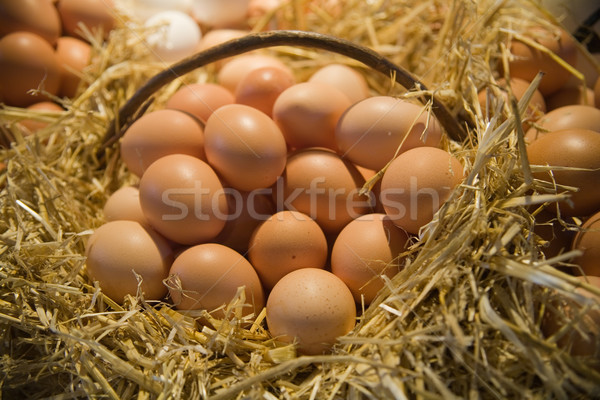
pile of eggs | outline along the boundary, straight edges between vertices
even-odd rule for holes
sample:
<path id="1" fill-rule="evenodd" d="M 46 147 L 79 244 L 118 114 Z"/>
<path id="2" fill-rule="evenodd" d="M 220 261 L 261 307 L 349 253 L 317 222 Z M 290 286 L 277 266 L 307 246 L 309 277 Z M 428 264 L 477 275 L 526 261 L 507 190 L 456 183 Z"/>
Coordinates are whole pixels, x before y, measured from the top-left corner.
<path id="1" fill-rule="evenodd" d="M 266 323 L 273 336 L 284 341 L 298 341 L 300 353 L 318 354 L 328 350 L 337 338 L 353 329 L 358 310 L 371 302 L 380 290 L 403 266 L 401 254 L 406 251 L 411 237 L 418 234 L 463 179 L 463 167 L 459 160 L 441 148 L 443 134 L 437 121 L 422 106 L 400 98 L 370 94 L 365 78 L 351 67 L 335 63 L 320 68 L 305 81 L 297 82 L 293 73 L 279 58 L 256 52 L 233 57 L 220 67 L 215 82 L 187 84 L 174 93 L 162 108 L 147 112 L 128 127 L 120 141 L 120 155 L 128 170 L 140 179 L 138 185 L 122 187 L 110 196 L 104 206 L 106 222 L 91 235 L 87 249 L 87 270 L 108 296 L 118 302 L 141 291 L 147 300 L 168 300 L 179 310 L 206 310 L 219 318 L 228 316 L 226 306 L 243 286 L 246 316 L 258 315 L 266 305 Z M 392 160 L 380 182 L 363 195 L 360 189 Z"/>

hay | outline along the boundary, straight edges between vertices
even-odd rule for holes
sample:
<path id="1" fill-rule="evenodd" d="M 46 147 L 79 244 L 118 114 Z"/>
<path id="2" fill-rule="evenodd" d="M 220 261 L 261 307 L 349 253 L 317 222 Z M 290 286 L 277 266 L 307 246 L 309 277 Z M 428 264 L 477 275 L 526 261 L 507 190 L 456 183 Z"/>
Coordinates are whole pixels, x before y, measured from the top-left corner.
<path id="1" fill-rule="evenodd" d="M 141 296 L 131 297 L 121 306 L 109 300 L 86 276 L 83 257 L 86 237 L 103 222 L 101 207 L 111 192 L 134 179 L 126 173 L 115 147 L 107 148 L 102 159 L 97 157 L 105 130 L 123 105 L 144 82 L 165 67 L 149 60 L 149 50 L 141 43 L 144 33 L 124 28 L 114 31 L 108 43 L 94 42 L 95 62 L 85 73 L 86 88 L 58 114 L 28 112 L 8 107 L 1 109 L 2 134 L 15 142 L 1 153 L 6 166 L 0 177 L 0 304 L 2 395 L 6 398 L 62 398 L 101 397 L 123 399 L 210 398 L 214 399 L 245 398 L 355 399 L 362 398 L 584 398 L 600 396 L 598 360 L 572 356 L 555 344 L 562 332 L 545 339 L 540 329 L 542 315 L 557 296 L 585 299 L 574 291 L 578 287 L 600 292 L 557 270 L 568 255 L 545 260 L 539 250 L 541 240 L 532 233 L 535 213 L 545 204 L 566 196 L 531 178 L 529 165 L 522 156 L 523 142 L 517 116 L 527 103 L 499 105 L 497 110 L 482 110 L 477 101 L 478 90 L 495 82 L 494 69 L 506 57 L 506 41 L 529 24 L 553 24 L 534 4 L 524 1 L 370 1 L 346 0 L 337 11 L 323 3 L 296 0 L 253 23 L 257 27 L 299 28 L 344 37 L 368 46 L 417 75 L 470 131 L 465 143 L 447 142 L 447 148 L 463 161 L 469 176 L 408 251 L 406 265 L 363 313 L 355 330 L 341 339 L 332 356 L 297 357 L 293 346 L 275 342 L 264 329 L 264 311 L 252 325 L 238 317 L 243 291 L 227 308 L 228 320 L 213 320 L 209 315 L 177 312 L 166 303 L 146 302 Z M 406 89 L 346 58 L 316 50 L 281 47 L 268 51 L 285 59 L 301 79 L 327 62 L 344 62 L 361 69 L 375 93 L 406 95 Z M 182 77 L 160 91 L 148 109 L 158 108 L 182 82 L 211 80 L 213 71 L 208 67 Z M 33 137 L 25 137 L 17 121 L 27 117 L 51 122 Z M 209 319 L 211 327 L 199 325 L 199 318 Z M 532 188 L 541 194 L 530 197 Z"/>

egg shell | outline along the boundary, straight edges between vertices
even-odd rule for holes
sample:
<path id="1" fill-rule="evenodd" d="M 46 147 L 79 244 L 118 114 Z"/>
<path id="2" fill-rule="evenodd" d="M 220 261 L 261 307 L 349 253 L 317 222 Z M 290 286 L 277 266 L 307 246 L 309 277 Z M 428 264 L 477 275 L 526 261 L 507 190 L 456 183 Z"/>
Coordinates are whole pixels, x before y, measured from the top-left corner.
<path id="1" fill-rule="evenodd" d="M 144 172 L 153 162 L 162 157 L 171 154 L 186 154 L 206 161 L 204 146 L 204 132 L 198 120 L 186 113 L 178 110 L 162 109 L 145 114 L 133 123 L 126 131 L 120 143 L 121 156 L 128 169 L 137 176 L 141 176 Z"/>
<path id="2" fill-rule="evenodd" d="M 206 158 L 213 168 L 233 187 L 239 190 L 246 191 L 269 187 L 278 179 L 285 167 L 287 155 L 287 147 L 282 133 L 273 120 L 263 113 L 249 106 L 238 104 L 232 104 L 221 107 L 208 118 L 204 132 Z"/>
<path id="3" fill-rule="evenodd" d="M 107 39 L 111 30 L 115 27 L 116 23 L 115 17 L 116 11 L 112 0 L 60 0 L 57 6 L 63 26 L 64 32 L 71 36 L 86 39 L 80 35 L 82 32 L 78 25 L 81 23 L 94 35 L 101 33 L 103 38 Z"/>
<path id="4" fill-rule="evenodd" d="M 593 89 L 585 86 L 568 86 L 560 89 L 547 97 L 547 102 L 548 110 L 552 110 L 569 105 L 588 105 L 593 107 L 595 102 L 594 93 Z"/>
<path id="5" fill-rule="evenodd" d="M 393 159 L 396 152 L 401 153 L 412 148 L 422 146 L 439 146 L 441 142 L 442 132 L 438 122 L 419 106 L 404 100 L 388 96 L 374 96 L 352 105 L 341 117 L 335 129 L 335 139 L 340 152 L 344 157 L 361 166 L 375 170 L 380 170 Z"/>
<path id="6" fill-rule="evenodd" d="M 27 32 L 15 32 L 0 38 L 0 86 L 1 96 L 7 104 L 20 107 L 26 107 L 34 103 L 47 100 L 43 94 L 33 95 L 27 92 L 32 89 L 42 89 L 52 95 L 57 95 L 60 83 L 60 69 L 58 61 L 53 49 L 47 41 L 35 34 Z"/>
<path id="7" fill-rule="evenodd" d="M 352 293 L 355 301 L 360 304 L 363 300 L 366 305 L 370 304 L 385 284 L 384 275 L 392 279 L 401 269 L 401 260 L 399 256 L 404 250 L 409 237 L 404 231 L 394 225 L 393 221 L 385 214 L 376 213 L 364 215 L 352 221 L 341 230 L 332 249 L 331 262 L 331 272 L 340 278 L 348 287 Z"/>
<path id="8" fill-rule="evenodd" d="M 570 250 L 573 239 L 575 235 L 574 231 L 567 229 L 557 220 L 555 212 L 547 210 L 544 210 L 535 216 L 534 233 L 540 237 L 544 242 L 540 249 L 544 254 L 545 258 L 549 259 L 569 250 Z M 566 217 L 562 217 L 563 221 Z"/>
<path id="9" fill-rule="evenodd" d="M 87 271 L 93 281 L 97 281 L 103 293 L 118 303 L 122 303 L 126 295 L 135 296 L 138 291 L 138 284 L 146 300 L 161 300 L 167 293 L 167 288 L 162 281 L 167 278 L 172 260 L 172 250 L 167 241 L 159 234 L 135 221 L 113 221 L 105 224 L 96 229 L 89 239 L 86 246 L 86 263 Z M 141 284 L 136 277 L 136 274 L 140 276 Z"/>
<path id="10" fill-rule="evenodd" d="M 273 67 L 285 70 L 291 75 L 293 75 L 292 70 L 288 67 L 279 59 L 275 57 L 263 54 L 250 53 L 248 54 L 243 54 L 232 58 L 222 66 L 217 75 L 217 83 L 218 83 L 225 87 L 234 94 L 240 81 L 251 71 L 259 68 L 268 67 Z"/>
<path id="11" fill-rule="evenodd" d="M 318 224 L 307 215 L 293 211 L 280 211 L 259 225 L 255 230 L 251 238 L 248 253 L 250 261 L 256 270 L 265 288 L 269 291 L 284 276 L 292 271 L 302 268 L 324 268 L 328 254 L 328 247 L 326 237 Z"/>
<path id="12" fill-rule="evenodd" d="M 336 276 L 325 270 L 314 268 L 303 268 L 289 273 L 278 282 L 268 296 L 266 308 L 266 318 L 269 331 L 273 337 L 280 341 L 291 343 L 296 341 L 299 354 L 316 355 L 330 352 L 338 337 L 348 334 L 355 326 L 356 312 L 354 300 L 348 287 Z"/>
<path id="13" fill-rule="evenodd" d="M 228 29 L 224 28 L 222 29 L 211 29 L 205 32 L 202 37 L 200 42 L 198 51 L 202 51 L 230 40 L 244 36 L 251 31 L 244 29 Z M 235 57 L 229 57 L 216 61 L 208 66 L 206 67 L 213 67 L 218 70 L 219 69 L 228 62 L 235 58 Z M 243 54 L 247 55 L 252 54 L 252 50 Z"/>
<path id="14" fill-rule="evenodd" d="M 558 347 L 567 350 L 572 356 L 582 356 L 592 361 L 596 368 L 600 370 L 600 319 L 600 298 L 582 288 L 578 288 L 575 292 L 590 299 L 596 300 L 596 304 L 592 305 L 585 313 L 581 314 L 582 304 L 573 299 L 564 298 L 551 301 L 544 314 L 542 320 L 541 328 L 547 339 L 556 334 L 567 324 L 575 324 L 556 340 Z M 600 276 L 579 276 L 578 279 L 591 285 L 600 288 Z"/>
<path id="15" fill-rule="evenodd" d="M 148 28 L 151 33 L 147 36 L 146 41 L 151 47 L 153 55 L 160 61 L 171 62 L 175 62 L 191 55 L 197 51 L 200 43 L 202 34 L 200 28 L 191 16 L 181 11 L 173 10 L 158 12 L 145 22 L 144 26 Z"/>
<path id="16" fill-rule="evenodd" d="M 162 157 L 150 165 L 141 178 L 139 185 L 141 207 L 151 226 L 167 238 L 179 244 L 192 245 L 209 241 L 216 237 L 224 227 L 228 212 L 226 199 L 223 187 L 217 175 L 207 163 L 197 158 L 188 155 L 178 154 L 173 154 Z"/>
<path id="17" fill-rule="evenodd" d="M 139 198 L 139 189 L 134 186 L 125 186 L 120 188 L 111 194 L 105 203 L 103 209 L 103 213 L 106 221 L 127 220 L 136 221 L 143 225 L 148 225 L 148 221 L 142 210 Z"/>
<path id="18" fill-rule="evenodd" d="M 413 234 L 418 234 L 421 227 L 430 222 L 443 203 L 447 201 L 455 187 L 460 184 L 463 178 L 463 168 L 460 162 L 453 156 L 444 150 L 432 147 L 416 147 L 403 153 L 393 161 L 383 175 L 381 186 L 381 201 L 387 215 L 393 220 L 396 225 Z"/>
<path id="19" fill-rule="evenodd" d="M 516 77 L 531 82 L 540 70 L 545 73 L 538 87 L 541 93 L 546 96 L 558 90 L 565 85 L 571 76 L 570 72 L 554 60 L 548 54 L 517 40 L 513 40 L 508 48 L 513 57 L 509 61 L 509 68 L 511 77 Z M 549 30 L 539 27 L 535 27 L 524 33 L 523 35 L 545 47 L 554 53 L 564 61 L 571 65 L 576 65 L 577 57 L 577 49 L 574 41 L 568 32 L 560 28 Z"/>
<path id="20" fill-rule="evenodd" d="M 238 83 L 235 94 L 235 102 L 239 104 L 244 104 L 256 108 L 271 117 L 274 103 L 279 95 L 285 90 L 295 84 L 295 77 L 287 70 L 274 67 L 263 67 L 251 71 Z"/>
<path id="21" fill-rule="evenodd" d="M 264 307 L 265 297 L 258 276 L 252 266 L 242 255 L 227 247 L 216 243 L 206 243 L 190 247 L 179 254 L 173 263 L 169 273 L 169 292 L 176 308 L 181 310 L 204 309 L 211 313 L 217 318 L 222 318 L 226 316 L 225 311 L 218 308 L 228 305 L 234 298 L 239 287 L 244 287 L 246 299 L 242 310 L 244 315 L 254 314 L 254 316 L 258 315 Z"/>
<path id="22" fill-rule="evenodd" d="M 595 83 L 594 88 L 595 107 L 600 108 L 600 78 L 599 76 Z"/>
<path id="23" fill-rule="evenodd" d="M 274 189 L 274 195 L 277 209 L 288 209 L 301 212 L 308 215 L 316 221 L 326 234 L 339 232 L 349 221 L 369 211 L 370 205 L 369 199 L 358 195 L 359 190 L 364 184 L 364 178 L 353 164 L 343 159 L 330 149 L 320 148 L 308 148 L 294 152 L 289 155 L 284 174 Z"/>
<path id="24" fill-rule="evenodd" d="M 242 24 L 246 19 L 249 0 L 195 0 L 192 5 L 191 14 L 199 23 L 214 28 L 229 28 L 236 27 Z"/>
<path id="25" fill-rule="evenodd" d="M 42 101 L 44 102 L 35 103 L 27 107 L 27 110 L 32 111 L 38 111 L 55 113 L 61 113 L 65 110 L 61 106 L 53 102 L 49 101 Z M 33 118 L 28 118 L 20 121 L 19 124 L 26 129 L 25 134 L 28 135 L 36 132 L 41 129 L 45 128 L 49 124 L 47 122 Z"/>
<path id="26" fill-rule="evenodd" d="M 204 123 L 205 123 L 213 112 L 224 105 L 232 104 L 236 101 L 234 95 L 227 89 L 220 85 L 212 83 L 198 83 L 194 84 L 187 84 L 176 91 L 165 104 L 165 108 L 181 110 L 186 112 L 194 116 Z"/>
<path id="27" fill-rule="evenodd" d="M 567 129 L 548 133 L 528 145 L 527 152 L 530 164 L 542 166 L 583 168 L 592 170 L 552 170 L 552 176 L 546 171 L 533 172 L 535 178 L 563 185 L 574 186 L 580 190 L 576 192 L 570 192 L 570 200 L 566 202 L 560 202 L 559 207 L 562 215 L 571 216 L 588 216 L 600 208 L 600 159 L 598 155 L 600 151 L 600 132 L 582 129 Z"/>
<path id="28" fill-rule="evenodd" d="M 580 231 L 576 234 L 572 244 L 572 249 L 583 251 L 582 255 L 574 258 L 572 262 L 580 267 L 583 272 L 587 275 L 600 276 L 600 211 L 591 216 L 582 226 Z"/>
<path id="29" fill-rule="evenodd" d="M 550 111 L 536 122 L 535 126 L 529 129 L 526 133 L 525 138 L 526 142 L 530 143 L 543 136 L 548 132 L 569 129 L 586 129 L 600 132 L 600 109 L 594 107 L 589 105 L 567 105 Z"/>
<path id="30" fill-rule="evenodd" d="M 246 255 L 248 251 L 250 239 L 255 229 L 264 221 L 276 212 L 271 196 L 258 190 L 247 192 L 242 192 L 235 190 L 229 191 L 225 188 L 227 194 L 228 208 L 228 217 L 224 227 L 214 241 L 231 248 L 242 254 Z"/>
<path id="31" fill-rule="evenodd" d="M 159 12 L 175 10 L 189 14 L 191 12 L 192 0 L 133 0 L 128 2 L 118 2 L 117 6 L 123 7 L 132 15 L 133 15 L 142 21 L 146 20 Z"/>
<path id="32" fill-rule="evenodd" d="M 91 50 L 91 46 L 87 43 L 79 39 L 71 37 L 60 37 L 57 41 L 56 53 L 57 55 L 61 73 L 61 82 L 59 90 L 59 95 L 71 98 L 75 97 L 79 85 L 81 81 L 81 77 L 84 69 L 90 64 Z"/>
<path id="33" fill-rule="evenodd" d="M 335 128 L 340 117 L 351 104 L 346 95 L 331 85 L 314 82 L 300 82 L 283 91 L 275 101 L 272 113 L 274 120 L 281 129 L 289 146 L 296 149 L 312 147 L 324 147 L 337 150 L 335 138 Z"/>
<path id="34" fill-rule="evenodd" d="M 30 32 L 38 35 L 47 41 L 49 44 L 54 45 L 62 30 L 59 14 L 52 1 L 48 0 L 0 0 L 0 37 L 13 32 L 22 31 Z"/>
<path id="35" fill-rule="evenodd" d="M 332 85 L 346 95 L 352 104 L 369 97 L 369 88 L 365 78 L 355 69 L 349 66 L 342 64 L 333 63 L 322 67 L 312 74 L 308 80 L 310 82 L 322 83 Z"/>

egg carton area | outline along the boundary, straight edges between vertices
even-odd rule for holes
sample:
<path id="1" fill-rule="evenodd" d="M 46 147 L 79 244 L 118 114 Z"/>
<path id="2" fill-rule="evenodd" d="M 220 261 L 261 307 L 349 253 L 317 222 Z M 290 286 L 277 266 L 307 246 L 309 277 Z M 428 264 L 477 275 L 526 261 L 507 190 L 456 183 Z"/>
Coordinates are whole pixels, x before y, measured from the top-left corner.
<path id="1" fill-rule="evenodd" d="M 2 398 L 202 398 L 329 399 L 450 398 L 591 398 L 600 397 L 600 185 L 600 67 L 593 45 L 597 26 L 588 3 L 463 1 L 209 0 L 25 0 L 0 2 L 0 345 Z"/>

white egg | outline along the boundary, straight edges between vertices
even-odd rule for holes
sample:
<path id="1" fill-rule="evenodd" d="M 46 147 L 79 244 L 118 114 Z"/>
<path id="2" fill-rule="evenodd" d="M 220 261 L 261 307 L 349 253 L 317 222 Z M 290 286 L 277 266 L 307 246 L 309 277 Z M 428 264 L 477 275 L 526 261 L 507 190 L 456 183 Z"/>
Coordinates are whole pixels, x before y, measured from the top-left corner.
<path id="1" fill-rule="evenodd" d="M 246 18 L 249 0 L 193 0 L 191 15 L 201 24 L 219 28 L 234 27 L 243 22 Z"/>
<path id="2" fill-rule="evenodd" d="M 194 19 L 188 15 L 180 11 L 164 11 L 154 15 L 146 21 L 145 26 L 150 27 L 157 27 L 156 32 L 151 33 L 147 39 L 148 44 L 152 47 L 154 53 L 157 58 L 164 61 L 171 62 L 177 61 L 194 53 L 198 48 L 202 34 L 198 25 Z"/>
<path id="3" fill-rule="evenodd" d="M 189 14 L 191 13 L 192 0 L 117 0 L 116 3 L 117 7 L 128 16 L 145 22 L 147 19 L 160 12 L 167 11 L 180 11 Z"/>

